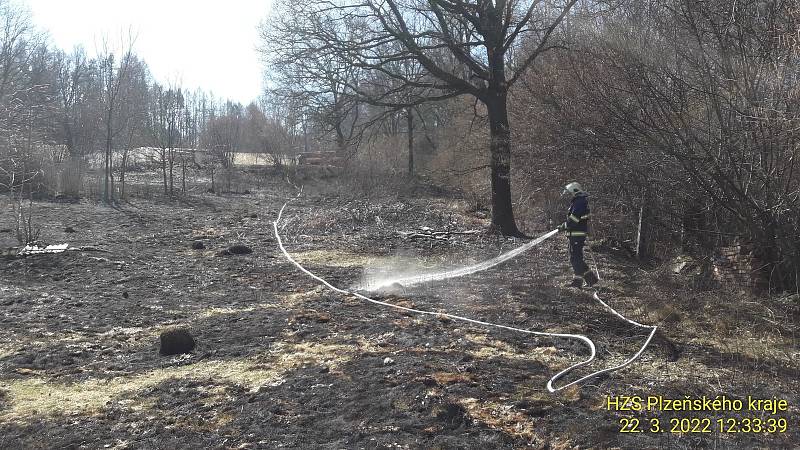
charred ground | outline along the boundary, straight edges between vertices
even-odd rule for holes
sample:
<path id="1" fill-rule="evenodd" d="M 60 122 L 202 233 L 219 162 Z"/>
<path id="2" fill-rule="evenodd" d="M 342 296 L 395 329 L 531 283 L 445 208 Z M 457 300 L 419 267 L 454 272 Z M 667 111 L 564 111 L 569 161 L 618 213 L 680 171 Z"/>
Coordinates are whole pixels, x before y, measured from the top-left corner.
<path id="1" fill-rule="evenodd" d="M 176 202 L 137 199 L 114 208 L 92 203 L 36 203 L 35 212 L 47 241 L 85 248 L 60 254 L 0 258 L 0 448 L 132 448 L 151 447 L 236 448 L 534 448 L 643 447 L 662 448 L 792 446 L 800 441 L 797 425 L 798 386 L 797 303 L 790 298 L 757 299 L 724 292 L 696 292 L 661 268 L 645 270 L 630 260 L 600 251 L 595 255 L 605 282 L 602 295 L 621 312 L 640 322 L 660 324 L 663 333 L 635 365 L 577 388 L 550 395 L 544 386 L 553 373 L 585 357 L 587 349 L 572 341 L 533 338 L 509 332 L 496 332 L 449 320 L 411 316 L 329 292 L 287 263 L 277 248 L 271 225 L 281 205 L 296 192 L 277 178 L 249 194 L 198 195 Z M 287 248 L 306 267 L 340 287 L 357 287 L 368 268 L 451 267 L 495 255 L 522 243 L 492 235 L 460 232 L 486 229 L 486 214 L 468 212 L 464 201 L 422 186 L 410 195 L 375 194 L 367 198 L 313 185 L 286 209 L 282 230 Z M 599 358 L 588 371 L 618 362 L 637 350 L 646 334 L 607 313 L 586 293 L 560 287 L 569 277 L 561 239 L 554 239 L 515 260 L 480 274 L 380 296 L 383 300 L 537 330 L 588 334 L 599 346 Z M 714 396 L 784 398 L 791 404 L 789 432 L 775 435 L 619 434 L 619 418 L 629 415 L 605 410 L 606 395 Z M 158 333 L 174 325 L 190 327 L 198 343 L 192 355 L 159 357 Z M 221 251 L 239 242 L 253 249 L 250 255 L 227 255 Z M 422 229 L 457 232 L 440 238 L 409 235 Z M 0 247 L 14 246 L 9 234 L 0 234 Z M 10 227 L 12 218 L 0 215 L 0 229 Z M 205 249 L 191 249 L 199 239 Z"/>

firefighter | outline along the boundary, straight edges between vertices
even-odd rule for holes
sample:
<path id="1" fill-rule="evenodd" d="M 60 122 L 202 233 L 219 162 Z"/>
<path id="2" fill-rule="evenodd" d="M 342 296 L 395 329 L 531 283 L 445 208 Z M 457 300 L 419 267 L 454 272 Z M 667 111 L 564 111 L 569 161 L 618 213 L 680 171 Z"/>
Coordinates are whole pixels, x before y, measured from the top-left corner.
<path id="1" fill-rule="evenodd" d="M 570 182 L 565 188 L 562 194 L 571 196 L 571 201 L 566 221 L 558 228 L 563 231 L 568 239 L 570 260 L 574 273 L 570 286 L 581 288 L 585 283 L 591 287 L 599 281 L 597 276 L 588 266 L 584 260 L 583 249 L 588 233 L 588 223 L 590 212 L 588 201 L 588 195 L 577 182 Z"/>

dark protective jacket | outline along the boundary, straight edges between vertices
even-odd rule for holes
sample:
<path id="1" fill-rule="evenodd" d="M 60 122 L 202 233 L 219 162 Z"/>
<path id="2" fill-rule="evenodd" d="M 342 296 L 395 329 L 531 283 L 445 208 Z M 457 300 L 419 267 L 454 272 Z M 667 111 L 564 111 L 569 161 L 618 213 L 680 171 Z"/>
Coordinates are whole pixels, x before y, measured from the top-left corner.
<path id="1" fill-rule="evenodd" d="M 588 201 L 588 195 L 584 193 L 578 193 L 573 198 L 570 204 L 565 225 L 566 235 L 569 237 L 586 237 L 588 234 L 588 220 L 590 216 L 590 211 Z"/>

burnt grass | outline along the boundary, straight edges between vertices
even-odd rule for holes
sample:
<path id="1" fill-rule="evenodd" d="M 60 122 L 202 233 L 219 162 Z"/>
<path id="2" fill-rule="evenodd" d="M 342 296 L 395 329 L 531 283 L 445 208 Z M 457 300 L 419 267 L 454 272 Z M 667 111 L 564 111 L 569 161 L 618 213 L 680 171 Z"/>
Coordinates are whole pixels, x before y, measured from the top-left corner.
<path id="1" fill-rule="evenodd" d="M 34 203 L 34 217 L 48 243 L 68 243 L 77 250 L 51 255 L 0 258 L 0 448 L 713 448 L 794 447 L 799 446 L 797 301 L 788 297 L 756 298 L 723 290 L 699 292 L 665 268 L 645 268 L 616 254 L 595 253 L 603 279 L 602 297 L 630 319 L 659 325 L 661 331 L 641 359 L 624 369 L 550 395 L 544 386 L 554 373 L 585 358 L 588 350 L 580 343 L 483 328 L 442 318 L 414 316 L 329 291 L 291 265 L 279 251 L 271 227 L 279 208 L 297 192 L 276 177 L 243 194 L 197 194 L 174 201 L 135 198 L 112 208 L 85 199 L 77 203 Z M 421 187 L 404 195 L 385 193 L 365 196 L 318 182 L 287 206 L 280 229 L 287 249 L 310 270 L 342 288 L 357 288 L 366 270 L 452 267 L 489 258 L 523 243 L 483 232 L 488 224 L 485 213 L 469 212 L 465 202 L 442 191 Z M 598 360 L 567 379 L 620 362 L 639 349 L 647 333 L 610 315 L 585 291 L 561 287 L 570 279 L 563 239 L 556 237 L 520 257 L 483 273 L 374 296 L 384 301 L 426 310 L 447 312 L 533 330 L 587 334 L 598 345 Z M 619 433 L 621 417 L 662 418 L 770 417 L 751 413 L 608 411 L 605 402 L 608 395 L 720 396 L 778 398 L 789 401 L 787 433 Z M 198 344 L 189 355 L 159 356 L 158 333 L 174 327 L 188 327 Z M 407 236 L 425 227 L 435 231 L 482 231 L 440 238 Z M 2 209 L 0 228 L 13 228 L 10 209 Z M 0 233 L 0 249 L 16 245 L 11 233 Z M 251 254 L 225 252 L 234 244 L 250 247 Z M 546 229 L 525 230 L 535 236 Z"/>

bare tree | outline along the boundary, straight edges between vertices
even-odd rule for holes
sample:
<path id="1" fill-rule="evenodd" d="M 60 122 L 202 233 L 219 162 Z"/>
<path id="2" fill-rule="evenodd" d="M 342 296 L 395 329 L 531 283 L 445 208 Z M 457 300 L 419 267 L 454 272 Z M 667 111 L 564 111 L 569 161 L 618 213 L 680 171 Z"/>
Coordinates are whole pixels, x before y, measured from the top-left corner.
<path id="1" fill-rule="evenodd" d="M 149 72 L 144 62 L 134 57 L 130 64 L 130 73 L 128 82 L 123 85 L 121 96 L 125 101 L 120 107 L 120 119 L 122 123 L 121 137 L 117 145 L 122 147 L 122 152 L 119 169 L 120 191 L 120 198 L 124 200 L 126 196 L 125 190 L 126 184 L 125 176 L 127 172 L 130 154 L 134 147 L 140 146 L 148 141 L 147 135 L 149 88 Z"/>
<path id="2" fill-rule="evenodd" d="M 183 136 L 183 128 L 185 124 L 185 102 L 182 90 L 178 88 L 165 88 L 155 83 L 151 89 L 151 101 L 148 125 L 153 142 L 158 149 L 162 171 L 164 195 L 174 195 L 174 167 Z"/>
<path id="3" fill-rule="evenodd" d="M 274 52 L 272 47 L 273 39 L 283 39 L 286 33 L 292 33 L 291 27 L 284 27 L 276 21 L 276 26 L 263 29 L 265 44 L 262 50 L 265 62 L 270 66 L 269 74 L 274 87 L 270 90 L 272 99 L 280 98 L 304 106 L 304 113 L 322 126 L 324 133 L 332 133 L 338 155 L 345 156 L 349 153 L 348 148 L 355 132 L 359 114 L 358 103 L 350 86 L 358 84 L 360 71 L 339 54 L 331 53 L 314 57 L 300 48 L 296 51 Z"/>
<path id="4" fill-rule="evenodd" d="M 331 1 L 316 0 L 308 2 L 285 2 L 280 16 L 267 25 L 264 37 L 270 40 L 272 52 L 291 55 L 303 60 L 342 60 L 363 72 L 378 72 L 397 80 L 399 87 L 386 93 L 393 94 L 402 89 L 428 89 L 428 95 L 401 102 L 373 97 L 373 101 L 401 107 L 463 95 L 472 95 L 487 109 L 490 132 L 490 157 L 492 196 L 492 225 L 506 235 L 520 235 L 513 214 L 510 177 L 511 132 L 507 108 L 508 92 L 539 55 L 551 48 L 550 38 L 578 0 L 544 1 L 433 0 L 426 2 L 394 0 Z M 417 61 L 425 70 L 423 76 L 412 78 L 389 69 L 388 62 Z M 358 95 L 371 96 L 362 86 L 342 78 L 348 89 Z M 526 41 L 536 43 L 523 54 L 520 41 L 523 36 Z"/>
<path id="5" fill-rule="evenodd" d="M 209 120 L 204 138 L 205 142 L 205 146 L 209 149 L 211 156 L 211 162 L 212 166 L 218 166 L 222 168 L 226 176 L 226 189 L 231 190 L 231 177 L 236 153 L 240 150 L 242 142 L 242 108 L 239 103 L 226 102 L 224 113 Z"/>
<path id="6" fill-rule="evenodd" d="M 46 72 L 49 56 L 40 36 L 32 29 L 28 12 L 12 3 L 0 0 L 0 191 L 8 192 L 12 201 L 11 212 L 15 220 L 17 240 L 25 245 L 38 237 L 38 230 L 33 223 L 33 197 L 41 188 L 41 157 L 36 150 L 37 145 L 48 130 L 46 119 L 50 112 L 50 103 Z"/>
<path id="7" fill-rule="evenodd" d="M 77 48 L 69 55 L 61 51 L 56 52 L 56 84 L 59 110 L 59 120 L 63 136 L 61 140 L 66 146 L 70 156 L 77 157 L 82 156 L 87 150 L 88 144 L 92 141 L 91 136 L 94 130 L 93 123 L 97 121 L 88 114 L 87 104 L 96 99 L 91 98 L 95 92 L 89 63 L 82 48 Z"/>
<path id="8" fill-rule="evenodd" d="M 132 48 L 135 39 L 129 36 L 127 43 L 123 41 L 121 46 L 122 50 L 122 56 L 118 62 L 115 54 L 110 50 L 107 38 L 103 40 L 102 47 L 98 61 L 99 76 L 101 83 L 101 95 L 103 111 L 102 121 L 105 135 L 104 158 L 104 184 L 103 198 L 106 203 L 114 202 L 113 185 L 113 150 L 115 143 L 115 138 L 125 126 L 128 117 L 119 117 L 120 108 L 125 99 L 120 98 L 124 84 L 129 81 L 131 74 L 131 65 L 134 59 Z"/>
<path id="9" fill-rule="evenodd" d="M 296 99 L 287 100 L 278 98 L 272 93 L 267 93 L 260 101 L 260 109 L 264 114 L 266 123 L 263 129 L 265 152 L 269 154 L 276 169 L 282 169 L 284 160 L 294 157 L 300 148 L 306 149 L 306 141 L 303 108 Z"/>

